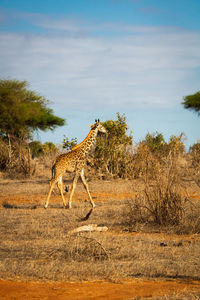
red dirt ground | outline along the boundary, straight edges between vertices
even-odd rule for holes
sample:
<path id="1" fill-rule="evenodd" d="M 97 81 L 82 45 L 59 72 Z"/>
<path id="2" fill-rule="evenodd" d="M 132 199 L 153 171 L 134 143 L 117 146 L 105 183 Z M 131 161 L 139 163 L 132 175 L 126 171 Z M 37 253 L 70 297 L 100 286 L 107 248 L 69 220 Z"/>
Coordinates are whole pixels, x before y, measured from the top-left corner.
<path id="1" fill-rule="evenodd" d="M 96 282 L 55 282 L 17 282 L 0 280 L 0 299 L 49 299 L 64 299 L 73 300 L 106 299 L 113 300 L 128 299 L 136 297 L 143 297 L 160 296 L 177 294 L 181 292 L 186 293 L 190 291 L 200 291 L 200 287 L 199 282 L 191 281 L 188 282 L 184 281 L 144 281 L 134 279 L 136 280 L 130 280 L 119 283 L 106 282 L 102 281 Z"/>
<path id="2" fill-rule="evenodd" d="M 46 195 L 42 194 L 28 194 L 30 195 L 24 194 L 1 194 L 0 197 L 0 204 L 6 203 L 11 204 L 17 204 L 32 203 L 36 205 L 43 203 L 44 204 L 46 200 Z M 133 193 L 129 192 L 123 193 L 105 192 L 95 192 L 97 193 L 92 193 L 93 198 L 95 202 L 99 202 L 114 199 L 115 201 L 117 200 L 132 199 L 136 196 Z M 87 193 L 85 192 L 79 192 L 75 194 L 73 198 L 73 202 L 80 201 L 82 201 L 82 199 L 88 199 Z M 60 203 L 62 206 L 62 199 L 60 195 L 52 195 L 51 198 L 50 204 Z M 195 193 L 190 193 L 191 194 L 187 195 L 191 200 L 200 199 L 200 195 Z M 66 198 L 66 202 L 68 200 L 67 196 Z"/>
<path id="3" fill-rule="evenodd" d="M 4 204 L 17 205 L 24 204 L 28 204 L 31 206 L 43 206 L 45 203 L 46 199 L 46 195 L 42 194 L 1 194 L 0 197 L 0 207 Z M 106 193 L 93 193 L 92 195 L 95 203 L 96 202 L 103 202 L 109 200 L 116 200 L 114 201 L 134 198 L 134 194 L 132 193 L 108 193 L 104 192 Z M 77 202 L 82 201 L 84 199 L 88 200 L 88 196 L 86 192 L 79 192 L 74 195 L 72 205 Z M 62 199 L 60 195 L 52 195 L 50 201 L 49 205 L 60 205 L 62 208 Z M 68 198 L 68 197 L 65 196 L 67 202 Z"/>

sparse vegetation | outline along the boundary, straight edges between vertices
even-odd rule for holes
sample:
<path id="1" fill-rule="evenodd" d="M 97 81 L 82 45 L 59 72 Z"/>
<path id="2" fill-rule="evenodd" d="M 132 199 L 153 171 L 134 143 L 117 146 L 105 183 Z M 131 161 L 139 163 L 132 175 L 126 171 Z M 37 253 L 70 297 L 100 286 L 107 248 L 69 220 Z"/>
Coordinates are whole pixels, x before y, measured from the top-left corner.
<path id="1" fill-rule="evenodd" d="M 108 279 L 114 281 L 124 278 L 150 278 L 200 280 L 199 250 L 200 246 L 200 172 L 200 150 L 199 143 L 194 144 L 186 154 L 182 135 L 171 136 L 167 143 L 162 134 L 157 132 L 152 134 L 148 133 L 144 140 L 137 145 L 133 146 L 132 134 L 128 134 L 128 129 L 125 116 L 117 113 L 117 121 L 109 120 L 103 123 L 109 134 L 105 137 L 99 136 L 94 149 L 90 154 L 88 161 L 86 173 L 91 181 L 90 186 L 96 185 L 100 189 L 94 197 L 98 207 L 89 214 L 89 219 L 85 218 L 88 214 L 87 204 L 81 203 L 75 204 L 71 211 L 60 209 L 60 204 L 52 203 L 47 211 L 42 208 L 47 194 L 47 185 L 50 178 L 50 170 L 51 164 L 60 150 L 52 143 L 42 143 L 38 141 L 27 142 L 22 140 L 18 141 L 0 136 L 0 169 L 6 172 L 14 180 L 4 178 L 0 184 L 1 192 L 0 199 L 1 203 L 0 214 L 0 237 L 2 241 L 0 251 L 0 278 L 8 279 L 49 280 L 59 281 L 74 280 L 91 280 Z M 108 233 L 93 232 L 68 235 L 68 232 L 81 225 L 91 223 L 109 227 Z M 62 148 L 69 152 L 77 142 L 75 138 L 70 140 L 65 135 Z M 79 200 L 83 200 L 85 196 L 79 185 Z M 54 194 L 53 201 L 61 201 L 60 196 Z M 28 179 L 21 181 L 19 174 L 25 175 Z M 195 198 L 191 197 L 196 191 Z"/>
<path id="2" fill-rule="evenodd" d="M 58 209 L 49 209 L 48 213 L 41 208 L 31 210 L 27 208 L 23 209 L 16 209 L 4 208 L 1 212 L 1 239 L 0 262 L 1 266 L 0 275 L 1 278 L 25 278 L 33 280 L 42 280 L 46 279 L 51 280 L 95 280 L 104 278 L 116 280 L 122 278 L 140 277 L 159 278 L 189 278 L 195 280 L 200 280 L 199 265 L 199 251 L 200 241 L 199 237 L 175 236 L 154 234 L 138 235 L 134 235 L 127 233 L 122 233 L 124 229 L 123 221 L 123 211 L 125 204 L 118 201 L 99 204 L 98 208 L 87 222 L 95 223 L 97 219 L 110 228 L 108 233 L 82 233 L 74 235 L 67 235 L 68 231 L 80 225 L 77 219 L 77 214 L 85 214 L 86 210 L 85 206 L 79 203 L 74 211 L 65 211 Z M 108 208 L 113 215 L 112 220 L 108 212 Z"/>

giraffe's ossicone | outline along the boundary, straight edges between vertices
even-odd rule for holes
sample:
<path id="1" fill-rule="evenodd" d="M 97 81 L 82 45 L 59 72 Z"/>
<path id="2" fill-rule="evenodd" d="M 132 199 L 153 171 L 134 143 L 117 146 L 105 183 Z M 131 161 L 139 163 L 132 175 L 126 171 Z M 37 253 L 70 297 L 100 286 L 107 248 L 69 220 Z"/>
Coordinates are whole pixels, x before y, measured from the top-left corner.
<path id="1" fill-rule="evenodd" d="M 47 208 L 51 194 L 55 184 L 57 184 L 61 194 L 63 202 L 64 207 L 68 206 L 67 205 L 63 193 L 63 184 L 62 177 L 66 172 L 71 173 L 75 173 L 75 174 L 69 199 L 69 203 L 68 207 L 71 208 L 71 204 L 73 195 L 75 190 L 78 179 L 80 175 L 85 188 L 88 194 L 92 207 L 95 207 L 95 204 L 91 197 L 87 183 L 84 174 L 84 169 L 86 160 L 86 156 L 90 150 L 95 141 L 98 132 L 106 133 L 106 129 L 102 126 L 99 120 L 96 120 L 94 125 L 90 125 L 91 128 L 89 133 L 85 139 L 79 144 L 72 148 L 70 152 L 59 155 L 54 162 L 52 168 L 52 178 L 50 182 L 50 186 L 47 199 L 44 207 Z"/>

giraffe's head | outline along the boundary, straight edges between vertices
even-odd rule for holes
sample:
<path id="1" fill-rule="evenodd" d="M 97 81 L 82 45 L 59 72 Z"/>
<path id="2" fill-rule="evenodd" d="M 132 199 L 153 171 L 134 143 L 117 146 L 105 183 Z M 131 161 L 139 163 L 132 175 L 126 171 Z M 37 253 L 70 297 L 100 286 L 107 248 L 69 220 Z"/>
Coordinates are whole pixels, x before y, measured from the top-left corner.
<path id="1" fill-rule="evenodd" d="M 95 130 L 96 128 L 98 132 L 107 133 L 107 132 L 103 125 L 101 124 L 99 119 L 97 120 L 95 120 L 95 124 L 91 125 L 91 129 Z"/>

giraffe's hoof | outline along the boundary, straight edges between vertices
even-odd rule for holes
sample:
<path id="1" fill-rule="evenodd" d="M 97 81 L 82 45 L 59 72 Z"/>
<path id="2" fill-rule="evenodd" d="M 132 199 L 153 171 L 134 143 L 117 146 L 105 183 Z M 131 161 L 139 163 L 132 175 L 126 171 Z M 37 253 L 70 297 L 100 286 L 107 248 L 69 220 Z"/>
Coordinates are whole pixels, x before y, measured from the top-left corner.
<path id="1" fill-rule="evenodd" d="M 44 208 L 47 209 L 48 205 L 47 206 L 45 203 Z"/>
<path id="2" fill-rule="evenodd" d="M 71 205 L 67 204 L 69 205 L 64 205 L 64 208 L 67 209 L 71 209 L 72 208 Z"/>

